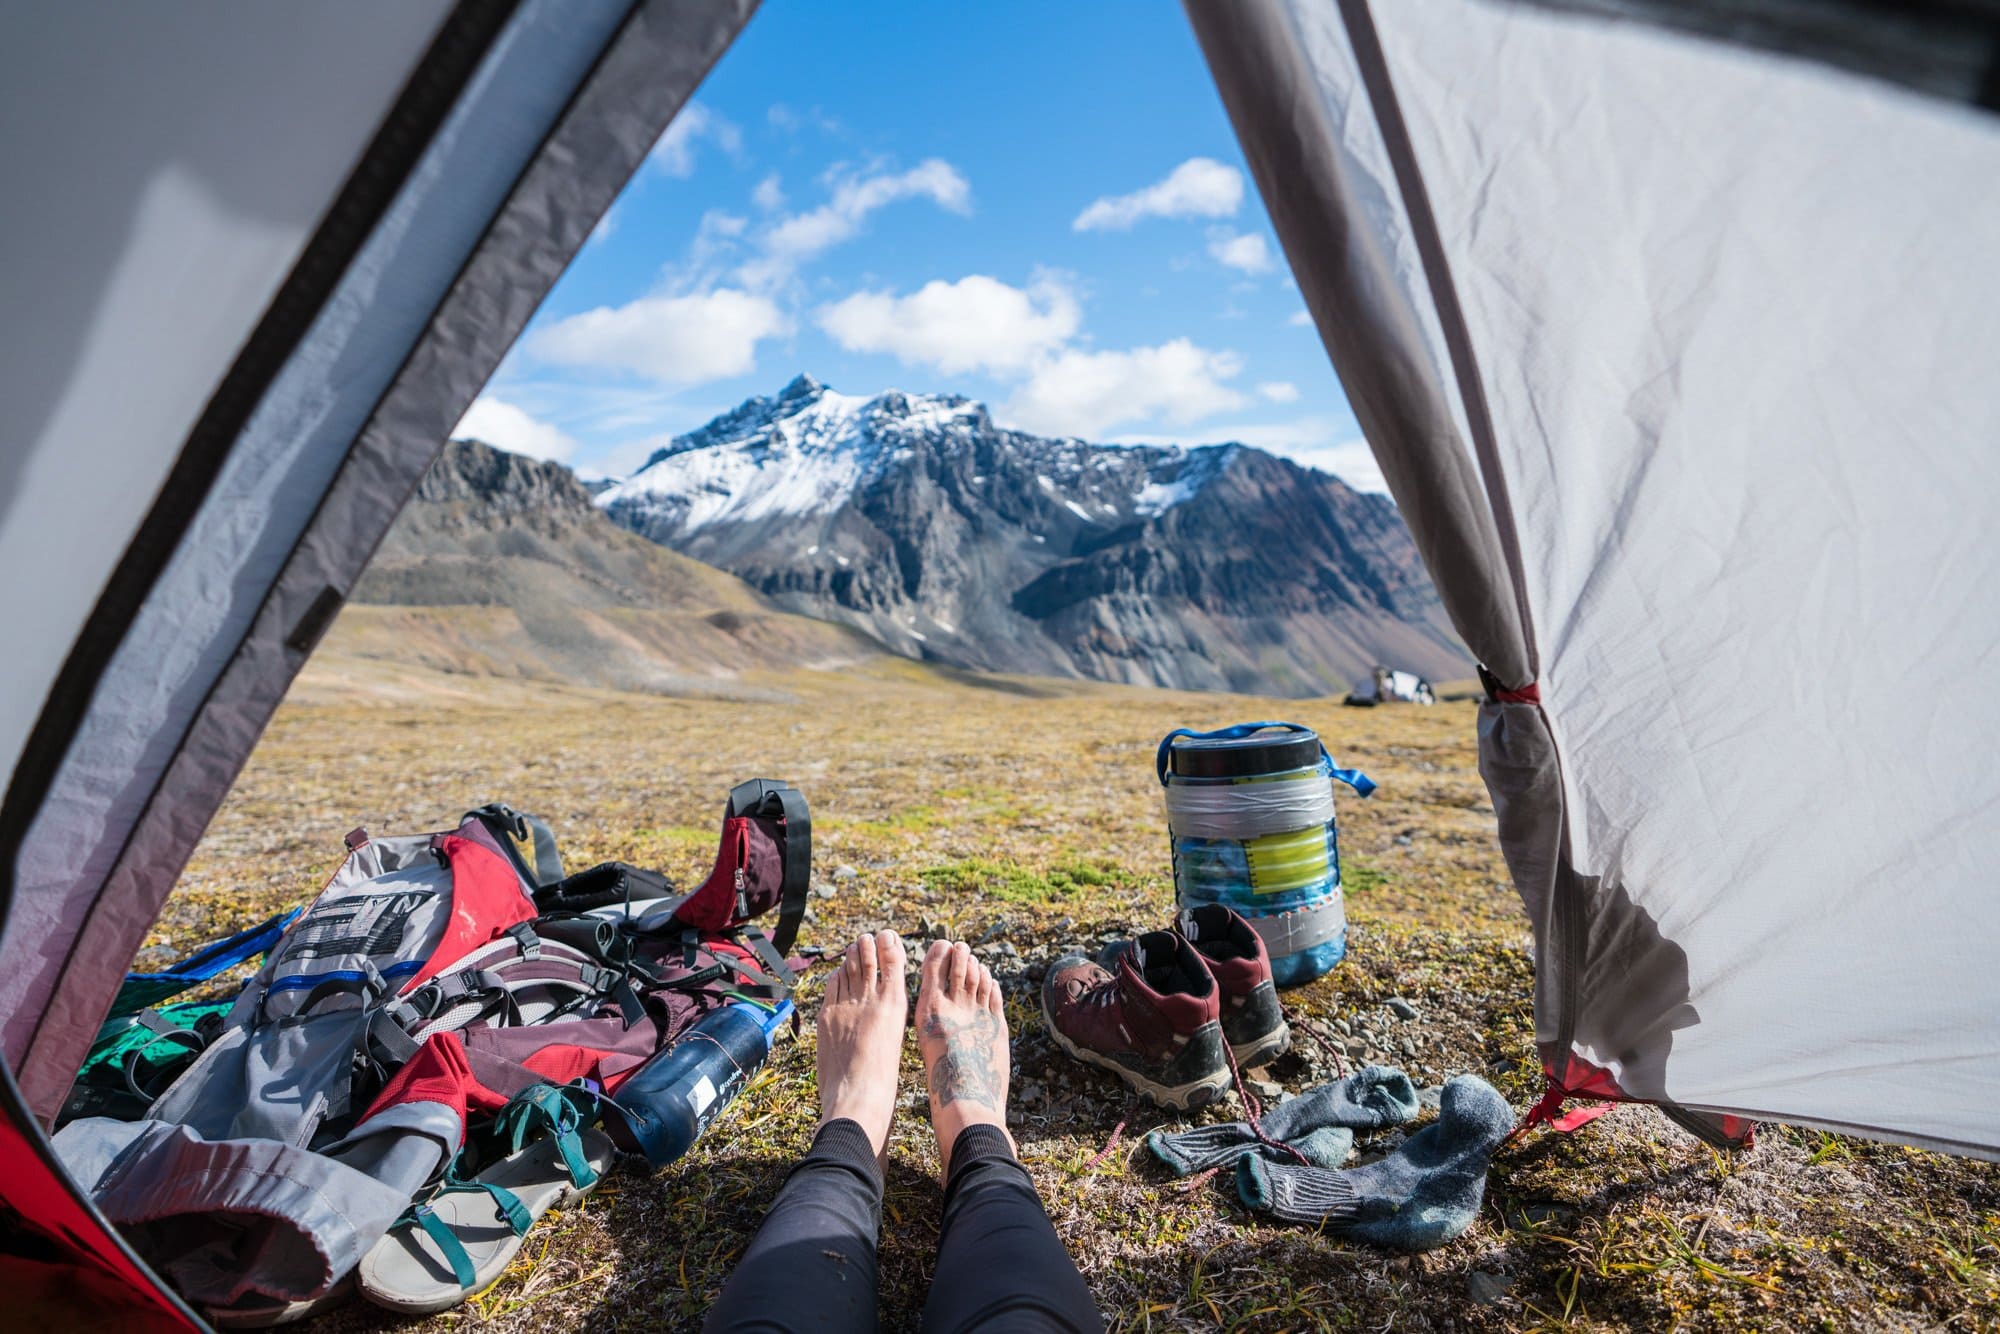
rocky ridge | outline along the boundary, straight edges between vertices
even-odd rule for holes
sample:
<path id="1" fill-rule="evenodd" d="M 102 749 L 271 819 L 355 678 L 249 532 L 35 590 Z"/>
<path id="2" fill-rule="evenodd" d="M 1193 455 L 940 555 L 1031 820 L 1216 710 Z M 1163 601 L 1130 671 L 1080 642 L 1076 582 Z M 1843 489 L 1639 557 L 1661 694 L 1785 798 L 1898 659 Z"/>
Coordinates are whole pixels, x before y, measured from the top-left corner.
<path id="1" fill-rule="evenodd" d="M 782 607 L 855 626 L 901 654 L 977 669 L 1294 696 L 1335 694 L 1382 662 L 1444 680 L 1469 674 L 1471 663 L 1451 632 L 1402 520 L 1387 498 L 1355 492 L 1338 479 L 1243 445 L 1126 448 L 1042 437 L 997 426 L 984 406 L 966 398 L 885 392 L 868 398 L 844 395 L 801 375 L 775 396 L 754 398 L 661 449 L 636 472 L 593 498 L 617 524 L 738 576 Z"/>
<path id="2" fill-rule="evenodd" d="M 748 671 L 806 666 L 839 666 L 875 656 L 880 648 L 849 629 L 781 611 L 736 578 L 649 542 L 608 522 L 571 470 L 467 440 L 448 442 L 364 572 L 327 647 L 364 658 L 406 662 L 463 673 L 670 693 L 741 693 L 731 684 Z"/>

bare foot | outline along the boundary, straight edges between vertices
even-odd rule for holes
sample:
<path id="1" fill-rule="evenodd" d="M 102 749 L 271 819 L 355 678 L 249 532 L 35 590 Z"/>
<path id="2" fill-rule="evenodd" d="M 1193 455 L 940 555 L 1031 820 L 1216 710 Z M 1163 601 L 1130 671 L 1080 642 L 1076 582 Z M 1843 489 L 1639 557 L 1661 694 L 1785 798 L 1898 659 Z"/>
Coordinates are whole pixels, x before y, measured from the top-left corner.
<path id="1" fill-rule="evenodd" d="M 816 1024 L 818 1081 L 823 1125 L 835 1119 L 851 1119 L 862 1127 L 879 1161 L 883 1158 L 895 1106 L 901 1047 L 904 1036 L 908 1002 L 905 983 L 906 955 L 900 936 L 887 930 L 858 937 L 826 984 Z"/>
<path id="2" fill-rule="evenodd" d="M 1005 1113 L 1010 1067 L 1009 1039 L 999 987 L 986 966 L 973 955 L 964 943 L 933 941 L 923 961 L 916 1011 L 919 1046 L 927 1070 L 932 1124 L 947 1177 L 950 1152 L 961 1131 L 970 1125 L 987 1124 L 1006 1132 Z"/>

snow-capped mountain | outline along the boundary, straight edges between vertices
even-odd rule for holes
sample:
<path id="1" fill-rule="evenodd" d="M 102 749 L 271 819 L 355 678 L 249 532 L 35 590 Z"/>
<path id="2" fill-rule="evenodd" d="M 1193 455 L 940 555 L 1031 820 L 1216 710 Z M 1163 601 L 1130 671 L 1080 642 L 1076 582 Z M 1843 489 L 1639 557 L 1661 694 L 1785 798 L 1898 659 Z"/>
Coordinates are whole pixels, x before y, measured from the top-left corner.
<path id="1" fill-rule="evenodd" d="M 694 558 L 734 572 L 781 606 L 860 627 L 899 653 L 988 670 L 1079 676 L 1138 684 L 1311 696 L 1339 690 L 1380 661 L 1445 679 L 1470 673 L 1398 514 L 1386 498 L 1356 493 L 1336 478 L 1244 446 L 1126 448 L 1040 437 L 995 426 L 984 406 L 961 397 L 886 392 L 869 398 L 841 395 L 802 375 L 774 397 L 756 397 L 662 449 L 635 473 L 594 499 L 615 522 Z"/>

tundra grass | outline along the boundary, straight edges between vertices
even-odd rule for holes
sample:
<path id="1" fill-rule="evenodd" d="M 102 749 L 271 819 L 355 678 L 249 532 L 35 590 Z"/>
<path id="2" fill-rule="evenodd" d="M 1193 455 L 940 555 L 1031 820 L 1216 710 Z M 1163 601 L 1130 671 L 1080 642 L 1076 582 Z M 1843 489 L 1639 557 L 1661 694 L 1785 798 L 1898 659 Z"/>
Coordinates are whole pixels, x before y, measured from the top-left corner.
<path id="1" fill-rule="evenodd" d="M 1721 1156 L 1645 1107 L 1623 1107 L 1570 1137 L 1535 1133 L 1503 1152 L 1492 1171 L 1484 1212 L 1469 1234 L 1434 1253 L 1402 1257 L 1248 1215 L 1221 1184 L 1172 1181 L 1140 1146 L 1146 1130 L 1177 1123 L 1052 1048 L 1033 1002 L 1041 969 L 1060 953 L 1167 921 L 1172 898 L 1153 747 L 1167 729 L 1282 715 L 1319 727 L 1339 762 L 1366 769 L 1382 786 L 1371 801 L 1339 797 L 1351 931 L 1348 960 L 1325 979 L 1286 994 L 1296 1047 L 1263 1074 L 1295 1091 L 1371 1058 L 1401 1065 L 1426 1084 L 1478 1072 L 1523 1108 L 1536 1095 L 1529 936 L 1492 838 L 1492 813 L 1474 765 L 1470 705 L 1372 709 L 1035 682 L 980 683 L 895 661 L 846 673 L 751 680 L 697 701 L 576 691 L 336 661 L 317 661 L 279 714 L 190 864 L 141 958 L 149 966 L 310 894 L 336 863 L 342 834 L 357 824 L 395 833 L 449 826 L 463 809 L 498 798 L 549 818 L 572 866 L 616 858 L 657 867 L 686 883 L 707 873 L 725 792 L 745 776 L 783 777 L 801 785 L 815 809 L 817 884 L 804 941 L 836 949 L 864 929 L 895 928 L 917 949 L 939 934 L 973 940 L 1006 986 L 1014 1056 L 1013 1128 L 1030 1174 L 1114 1330 L 2000 1329 L 2000 1168 L 1810 1131 L 1768 1126 L 1750 1151 Z M 808 982 L 805 1026 L 681 1163 L 654 1174 L 628 1163 L 587 1201 L 544 1222 L 501 1283 L 454 1313 L 415 1322 L 356 1306 L 323 1319 L 324 1329 L 694 1329 L 813 1130 L 816 1094 Z M 883 1327 L 915 1329 L 933 1260 L 941 1195 L 913 1043 L 890 1151 L 881 1259 Z"/>

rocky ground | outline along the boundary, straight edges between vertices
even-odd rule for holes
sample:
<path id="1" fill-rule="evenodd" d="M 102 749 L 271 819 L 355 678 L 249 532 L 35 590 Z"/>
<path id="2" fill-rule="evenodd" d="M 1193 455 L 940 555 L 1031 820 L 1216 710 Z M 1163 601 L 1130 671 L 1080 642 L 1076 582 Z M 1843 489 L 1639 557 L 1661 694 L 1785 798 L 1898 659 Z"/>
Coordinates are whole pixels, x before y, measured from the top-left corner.
<path id="1" fill-rule="evenodd" d="M 335 861 L 346 829 L 435 829 L 479 802 L 500 798 L 549 817 L 574 865 L 615 857 L 698 878 L 713 857 L 715 820 L 729 785 L 752 774 L 795 780 L 814 802 L 818 882 L 805 941 L 835 949 L 864 928 L 972 941 L 1006 984 L 1014 1056 L 1014 1132 L 1050 1212 L 1115 1329 L 1967 1329 L 2000 1327 L 2000 1168 L 1774 1125 L 1746 1153 L 1719 1155 L 1645 1107 L 1623 1107 L 1569 1137 L 1537 1131 L 1500 1154 L 1478 1223 L 1459 1241 L 1406 1257 L 1259 1220 L 1239 1206 L 1227 1180 L 1175 1182 L 1142 1146 L 1146 1130 L 1178 1123 L 1052 1047 L 1033 998 L 1042 969 L 1059 954 L 1166 922 L 1172 896 L 1151 750 L 1168 728 L 1282 715 L 1321 727 L 1336 755 L 1382 783 L 1374 799 L 1340 804 L 1352 930 L 1347 961 L 1325 979 L 1286 994 L 1295 1048 L 1253 1078 L 1253 1091 L 1278 1099 L 1369 1060 L 1402 1066 L 1423 1085 L 1478 1072 L 1523 1108 L 1538 1091 L 1531 1046 L 1529 940 L 1491 836 L 1491 812 L 1472 760 L 1470 705 L 1368 710 L 1036 682 L 956 680 L 895 659 L 840 673 L 748 681 L 738 699 L 671 700 L 432 676 L 336 658 L 317 662 L 272 727 L 198 853 L 141 959 L 151 964 L 311 892 Z M 550 1218 L 497 1287 L 424 1328 L 693 1329 L 812 1131 L 816 1107 L 809 1022 L 681 1163 L 655 1175 L 630 1162 L 583 1205 Z M 934 1249 L 941 1193 L 913 1043 L 891 1153 L 882 1250 L 883 1326 L 915 1329 Z M 322 1319 L 329 1330 L 421 1325 L 357 1307 Z M 1196 1119 L 1235 1118 L 1231 1104 Z"/>

